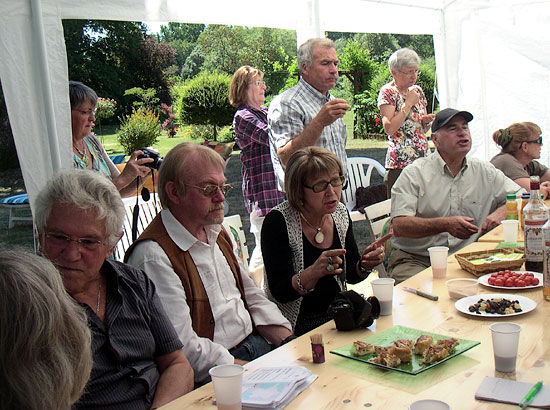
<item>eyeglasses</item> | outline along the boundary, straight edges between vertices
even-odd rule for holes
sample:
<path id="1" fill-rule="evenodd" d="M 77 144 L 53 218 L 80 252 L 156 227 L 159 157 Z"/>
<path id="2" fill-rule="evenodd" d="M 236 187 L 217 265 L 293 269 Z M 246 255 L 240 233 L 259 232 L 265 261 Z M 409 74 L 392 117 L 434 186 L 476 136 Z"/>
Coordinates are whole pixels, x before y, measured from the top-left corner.
<path id="1" fill-rule="evenodd" d="M 201 191 L 205 197 L 212 197 L 217 194 L 218 190 L 221 191 L 224 196 L 227 196 L 233 187 L 229 184 L 225 184 L 221 185 L 220 186 L 211 184 L 212 185 L 207 185 L 203 187 L 198 186 L 189 184 L 184 184 L 185 186 L 189 186 L 197 189 Z"/>
<path id="2" fill-rule="evenodd" d="M 406 75 L 417 75 L 417 76 L 421 74 L 421 71 L 419 70 L 414 70 L 406 72 L 400 70 L 398 71 Z"/>
<path id="3" fill-rule="evenodd" d="M 537 139 L 536 140 L 524 141 L 529 144 L 532 143 L 538 144 L 542 145 L 543 144 L 542 135 Z"/>
<path id="4" fill-rule="evenodd" d="M 265 81 L 261 80 L 257 80 L 259 81 L 256 81 L 248 83 L 249 85 L 264 86 L 266 85 Z"/>
<path id="5" fill-rule="evenodd" d="M 96 239 L 90 238 L 81 238 L 73 239 L 66 235 L 59 233 L 52 232 L 48 232 L 44 234 L 50 245 L 59 248 L 64 248 L 68 247 L 71 242 L 75 242 L 81 250 L 90 251 L 94 251 L 98 249 L 104 242 Z"/>
<path id="6" fill-rule="evenodd" d="M 339 176 L 334 178 L 329 181 L 322 181 L 317 183 L 312 186 L 303 185 L 307 188 L 312 189 L 314 193 L 317 193 L 325 191 L 328 187 L 329 183 L 332 187 L 338 187 L 344 185 L 346 181 L 346 176 L 342 175 Z"/>
<path id="7" fill-rule="evenodd" d="M 73 109 L 73 111 L 76 111 L 86 116 L 95 115 L 97 110 L 95 107 L 94 109 L 86 110 Z"/>

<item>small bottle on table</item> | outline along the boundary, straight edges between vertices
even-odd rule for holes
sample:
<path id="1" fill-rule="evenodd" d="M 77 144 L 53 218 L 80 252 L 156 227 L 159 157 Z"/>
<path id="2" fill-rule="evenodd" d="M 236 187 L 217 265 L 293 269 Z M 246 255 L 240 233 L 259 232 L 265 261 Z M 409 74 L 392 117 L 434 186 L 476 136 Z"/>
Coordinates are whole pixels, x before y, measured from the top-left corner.
<path id="1" fill-rule="evenodd" d="M 525 269 L 529 271 L 539 272 L 543 272 L 543 254 L 544 242 L 542 229 L 544 224 L 548 221 L 549 217 L 548 209 L 546 207 L 540 196 L 540 180 L 538 176 L 530 176 L 530 198 L 528 204 L 523 208 L 524 230 L 525 254 L 526 260 L 525 265 Z"/>

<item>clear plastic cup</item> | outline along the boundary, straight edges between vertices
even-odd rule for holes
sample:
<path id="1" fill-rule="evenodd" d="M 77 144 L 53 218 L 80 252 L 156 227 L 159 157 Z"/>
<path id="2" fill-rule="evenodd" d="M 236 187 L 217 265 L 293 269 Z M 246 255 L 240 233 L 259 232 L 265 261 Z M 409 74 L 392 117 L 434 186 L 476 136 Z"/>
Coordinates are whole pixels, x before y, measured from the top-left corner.
<path id="1" fill-rule="evenodd" d="M 516 368 L 516 363 L 520 332 L 521 332 L 521 326 L 517 324 L 509 322 L 502 322 L 490 325 L 490 329 L 492 334 L 492 338 L 495 366 L 495 370 L 507 373 L 514 372 Z"/>
<path id="2" fill-rule="evenodd" d="M 377 298 L 380 304 L 380 315 L 392 315 L 393 291 L 395 279 L 391 278 L 379 278 L 371 281 L 371 284 L 373 291 L 374 296 Z"/>
<path id="3" fill-rule="evenodd" d="M 242 366 L 234 364 L 215 366 L 208 371 L 212 379 L 217 407 L 220 410 L 241 410 L 242 390 L 242 381 L 244 369 Z"/>
<path id="4" fill-rule="evenodd" d="M 437 246 L 428 248 L 433 277 L 436 278 L 443 278 L 446 276 L 447 264 L 447 260 L 448 252 L 449 248 L 444 246 Z"/>
<path id="5" fill-rule="evenodd" d="M 519 224 L 519 220 L 516 220 L 510 219 L 508 220 L 503 220 L 502 223 L 503 228 L 504 242 L 509 243 L 517 243 L 518 230 Z"/>

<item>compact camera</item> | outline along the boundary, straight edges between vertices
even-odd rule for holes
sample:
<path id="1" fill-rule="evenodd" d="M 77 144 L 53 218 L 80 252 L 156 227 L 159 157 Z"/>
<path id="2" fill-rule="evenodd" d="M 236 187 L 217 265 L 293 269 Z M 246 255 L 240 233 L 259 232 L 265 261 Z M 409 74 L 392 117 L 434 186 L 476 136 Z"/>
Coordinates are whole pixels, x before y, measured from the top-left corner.
<path id="1" fill-rule="evenodd" d="M 138 156 L 137 159 L 147 158 L 151 158 L 155 161 L 144 164 L 142 164 L 152 169 L 158 170 L 160 167 L 164 158 L 160 156 L 159 152 L 150 147 L 146 147 L 140 149 L 143 153 L 144 154 Z"/>

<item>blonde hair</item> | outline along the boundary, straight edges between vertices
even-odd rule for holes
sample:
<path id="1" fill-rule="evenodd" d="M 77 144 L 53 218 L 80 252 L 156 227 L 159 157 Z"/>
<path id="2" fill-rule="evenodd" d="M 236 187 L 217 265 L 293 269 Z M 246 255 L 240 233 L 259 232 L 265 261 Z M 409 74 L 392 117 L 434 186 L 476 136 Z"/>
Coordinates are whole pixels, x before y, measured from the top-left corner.
<path id="1" fill-rule="evenodd" d="M 519 150 L 522 143 L 533 139 L 532 135 L 540 136 L 541 130 L 539 126 L 532 122 L 521 122 L 519 123 L 514 123 L 503 129 L 498 130 L 493 133 L 492 137 L 495 143 L 501 147 L 502 152 L 509 153 L 513 153 Z"/>
<path id="2" fill-rule="evenodd" d="M 229 89 L 229 100 L 232 106 L 237 107 L 237 108 L 247 103 L 246 91 L 249 84 L 253 78 L 258 77 L 258 81 L 262 79 L 263 75 L 262 71 L 249 65 L 245 65 L 236 70 L 232 77 Z"/>
<path id="3" fill-rule="evenodd" d="M 0 401 L 2 409 L 70 409 L 72 404 L 79 398 L 92 370 L 91 337 L 87 324 L 87 317 L 83 309 L 66 293 L 59 273 L 50 261 L 38 256 L 25 252 L 11 251 L 0 251 Z"/>
<path id="4" fill-rule="evenodd" d="M 285 173 L 285 189 L 289 203 L 293 207 L 298 210 L 302 210 L 303 207 L 302 202 L 304 195 L 304 186 L 310 178 L 323 174 L 330 174 L 331 172 L 338 171 L 339 175 L 343 175 L 343 169 L 340 161 L 336 155 L 324 148 L 314 146 L 310 146 L 298 150 L 292 154 L 288 161 Z"/>
<path id="5" fill-rule="evenodd" d="M 170 150 L 165 157 L 159 171 L 158 179 L 159 191 L 159 198 L 163 207 L 170 209 L 172 204 L 166 192 L 166 184 L 169 182 L 174 182 L 178 188 L 178 193 L 183 196 L 185 193 L 185 176 L 188 172 L 189 166 L 189 157 L 195 155 L 198 157 L 198 163 L 202 168 L 215 167 L 219 167 L 225 171 L 225 162 L 221 156 L 211 148 L 199 144 L 189 143 L 181 143 Z"/>

